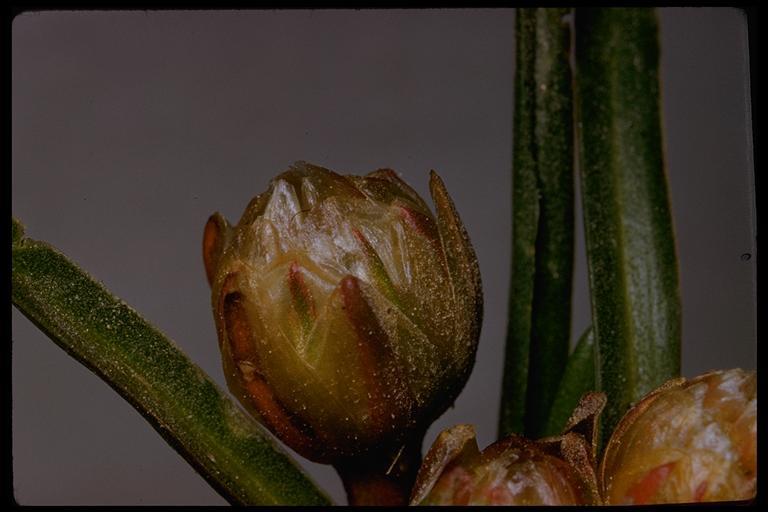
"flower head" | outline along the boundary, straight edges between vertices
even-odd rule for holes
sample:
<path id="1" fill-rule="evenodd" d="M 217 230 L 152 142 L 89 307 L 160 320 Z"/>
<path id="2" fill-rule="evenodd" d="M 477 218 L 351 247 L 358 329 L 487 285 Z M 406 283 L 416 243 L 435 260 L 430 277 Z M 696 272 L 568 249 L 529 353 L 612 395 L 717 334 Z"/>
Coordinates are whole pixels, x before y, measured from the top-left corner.
<path id="1" fill-rule="evenodd" d="M 754 497 L 756 476 L 756 373 L 733 369 L 725 371 L 716 371 L 688 380 L 682 378 L 671 380 L 645 397 L 626 413 L 607 444 L 600 470 L 604 498 L 608 504 L 638 504 L 741 500 Z"/>
<path id="2" fill-rule="evenodd" d="M 603 394 L 590 393 L 585 395 L 569 421 L 562 435 L 533 441 L 514 434 L 492 444 L 480 452 L 476 442 L 474 429 L 469 425 L 458 425 L 442 432 L 430 449 L 419 472 L 411 498 L 411 504 L 432 505 L 572 505 L 600 503 L 595 472 L 595 439 L 597 418 L 606 401 Z"/>
<path id="3" fill-rule="evenodd" d="M 429 183 L 436 210 L 436 218 L 418 194 L 390 170 L 378 170 L 363 177 L 342 175 L 301 161 L 272 180 L 269 189 L 252 200 L 237 225 L 231 228 L 220 215 L 214 214 L 206 225 L 203 248 L 225 373 L 230 389 L 273 433 L 302 455 L 317 461 L 328 462 L 399 440 L 413 431 L 425 428 L 456 399 L 473 366 L 482 315 L 482 302 L 479 269 L 471 244 L 441 180 L 433 171 Z"/>

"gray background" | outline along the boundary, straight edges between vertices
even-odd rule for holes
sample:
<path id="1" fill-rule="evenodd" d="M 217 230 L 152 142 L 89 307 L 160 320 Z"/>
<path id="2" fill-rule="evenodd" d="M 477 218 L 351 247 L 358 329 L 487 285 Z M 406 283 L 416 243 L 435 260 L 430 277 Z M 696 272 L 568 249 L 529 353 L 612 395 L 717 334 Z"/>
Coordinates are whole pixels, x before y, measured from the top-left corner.
<path id="1" fill-rule="evenodd" d="M 427 447 L 442 428 L 464 421 L 476 424 L 481 448 L 494 440 L 500 389 L 509 272 L 512 88 L 514 68 L 514 10 L 167 12 L 53 12 L 24 14 L 13 23 L 13 214 L 26 223 L 28 235 L 54 244 L 168 335 L 224 388 L 200 250 L 202 227 L 214 209 L 236 222 L 249 199 L 267 186 L 268 179 L 299 158 L 344 172 L 363 173 L 386 165 L 397 170 L 427 198 L 427 172 L 434 167 L 443 177 L 477 249 L 485 292 L 485 318 L 475 371 L 454 407 L 435 423 L 426 436 Z M 668 167 L 682 281 L 684 322 L 683 366 L 686 377 L 717 367 L 755 368 L 755 260 L 747 69 L 746 22 L 739 11 L 727 9 L 664 9 L 660 11 L 664 115 Z M 13 314 L 13 468 L 16 500 L 25 504 L 224 504 L 223 500 L 112 390 L 64 353 L 14 309 Z M 578 226 L 573 331 L 576 336 L 590 323 L 583 237 Z M 301 460 L 318 483 L 343 504 L 342 486 L 332 469 Z"/>

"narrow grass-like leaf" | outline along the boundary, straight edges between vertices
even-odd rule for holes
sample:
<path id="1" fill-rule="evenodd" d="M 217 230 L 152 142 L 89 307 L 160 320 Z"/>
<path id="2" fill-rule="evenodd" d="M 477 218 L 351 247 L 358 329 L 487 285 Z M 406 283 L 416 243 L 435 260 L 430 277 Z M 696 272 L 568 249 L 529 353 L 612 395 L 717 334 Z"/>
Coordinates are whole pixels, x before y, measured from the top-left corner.
<path id="1" fill-rule="evenodd" d="M 545 424 L 568 354 L 573 257 L 573 150 L 571 76 L 569 63 L 570 29 L 564 18 L 569 9 L 518 9 L 516 25 L 516 63 L 513 164 L 512 219 L 513 238 L 509 314 L 499 431 L 500 436 L 515 432 L 538 437 Z"/>
<path id="2" fill-rule="evenodd" d="M 588 328 L 581 336 L 569 358 L 555 395 L 546 425 L 542 432 L 542 437 L 560 435 L 568 420 L 584 394 L 595 389 L 594 340 L 592 329 Z"/>
<path id="3" fill-rule="evenodd" d="M 540 438 L 569 354 L 574 229 L 573 208 L 574 171 L 571 75 L 569 58 L 570 48 L 570 26 L 564 19 L 570 9 L 538 8 L 536 12 L 536 39 L 535 80 L 536 84 L 535 137 L 537 180 L 539 191 L 539 218 L 536 242 L 535 275 L 525 421 L 525 434 L 533 438 Z"/>
<path id="4" fill-rule="evenodd" d="M 679 375 L 681 326 L 676 253 L 664 165 L 660 116 L 658 23 L 653 9 L 577 9 L 575 16 L 576 91 L 582 192 L 593 324 L 595 338 L 598 389 L 606 392 L 608 400 L 603 416 L 603 435 L 610 431 L 631 404 L 669 379 Z"/>
<path id="5" fill-rule="evenodd" d="M 535 18 L 533 9 L 517 9 L 516 14 L 515 41 L 516 45 L 516 59 L 514 91 L 512 195 L 512 250 L 507 332 L 498 435 L 499 439 L 511 433 L 523 433 L 528 370 L 535 263 L 535 247 L 539 210 L 535 163 L 534 142 L 535 80 L 534 76 L 535 48 Z"/>
<path id="6" fill-rule="evenodd" d="M 233 504 L 263 504 L 314 505 L 329 504 L 328 500 L 256 422 L 239 409 L 219 388 L 168 339 L 59 252 L 43 242 L 22 238 L 23 230 L 14 218 L 12 254 L 12 299 L 17 308 L 63 349 L 103 379 L 138 410 L 163 437 L 223 496 Z"/>

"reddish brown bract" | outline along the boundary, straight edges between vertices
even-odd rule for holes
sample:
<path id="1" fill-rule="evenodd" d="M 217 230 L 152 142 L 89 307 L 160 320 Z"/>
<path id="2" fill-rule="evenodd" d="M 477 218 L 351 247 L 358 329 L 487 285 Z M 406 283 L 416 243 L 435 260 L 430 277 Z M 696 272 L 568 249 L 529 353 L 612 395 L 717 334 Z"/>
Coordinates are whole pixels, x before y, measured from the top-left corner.
<path id="1" fill-rule="evenodd" d="M 594 464 L 595 421 L 605 402 L 602 394 L 587 394 L 581 401 L 562 435 L 534 441 L 513 434 L 489 446 L 482 453 L 478 450 L 474 430 L 470 425 L 460 425 L 444 431 L 440 434 L 427 455 L 419 472 L 411 498 L 411 504 L 432 505 L 575 505 L 600 503 Z"/>

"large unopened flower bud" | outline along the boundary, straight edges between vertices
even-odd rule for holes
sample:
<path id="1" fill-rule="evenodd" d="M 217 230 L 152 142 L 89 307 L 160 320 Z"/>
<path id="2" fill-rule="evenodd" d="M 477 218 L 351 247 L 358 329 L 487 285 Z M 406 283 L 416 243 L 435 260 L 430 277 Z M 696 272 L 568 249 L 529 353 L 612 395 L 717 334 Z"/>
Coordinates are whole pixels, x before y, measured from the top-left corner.
<path id="1" fill-rule="evenodd" d="M 474 429 L 469 425 L 459 425 L 442 432 L 429 451 L 419 472 L 411 498 L 411 504 L 432 505 L 571 505 L 600 503 L 595 472 L 595 427 L 598 415 L 605 403 L 605 395 L 590 393 L 584 397 L 569 421 L 562 435 L 533 441 L 513 434 L 489 446 L 480 453 L 478 449 Z"/>
<path id="2" fill-rule="evenodd" d="M 756 472 L 756 373 L 734 369 L 708 373 L 691 380 L 679 379 L 672 380 L 642 399 L 623 417 L 607 444 L 600 471 L 604 498 L 608 504 L 643 504 L 743 500 L 752 498 L 755 492 Z"/>
<path id="3" fill-rule="evenodd" d="M 214 214 L 206 225 L 203 250 L 225 373 L 230 389 L 274 434 L 299 453 L 315 461 L 329 462 L 387 445 L 397 448 L 402 440 L 415 431 L 421 432 L 456 399 L 474 363 L 482 313 L 480 276 L 474 251 L 441 179 L 432 171 L 429 184 L 437 216 L 412 189 L 391 170 L 378 170 L 363 177 L 342 175 L 301 161 L 272 180 L 268 190 L 251 201 L 237 225 L 231 228 L 220 215 Z"/>

